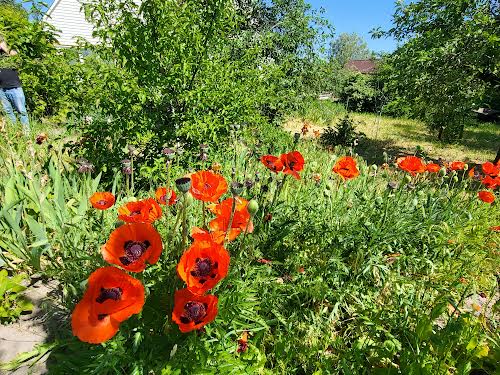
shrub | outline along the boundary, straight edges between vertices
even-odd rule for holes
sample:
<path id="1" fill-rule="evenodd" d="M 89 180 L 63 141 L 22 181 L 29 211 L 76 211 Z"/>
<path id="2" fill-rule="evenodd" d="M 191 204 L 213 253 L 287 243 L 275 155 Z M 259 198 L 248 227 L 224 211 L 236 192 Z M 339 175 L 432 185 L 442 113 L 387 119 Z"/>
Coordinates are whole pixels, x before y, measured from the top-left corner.
<path id="1" fill-rule="evenodd" d="M 364 137 L 363 133 L 356 132 L 355 125 L 356 127 L 355 121 L 347 114 L 336 126 L 335 128 L 327 127 L 321 135 L 320 140 L 321 144 L 326 147 L 343 146 L 352 148 L 358 145 L 360 140 Z"/>

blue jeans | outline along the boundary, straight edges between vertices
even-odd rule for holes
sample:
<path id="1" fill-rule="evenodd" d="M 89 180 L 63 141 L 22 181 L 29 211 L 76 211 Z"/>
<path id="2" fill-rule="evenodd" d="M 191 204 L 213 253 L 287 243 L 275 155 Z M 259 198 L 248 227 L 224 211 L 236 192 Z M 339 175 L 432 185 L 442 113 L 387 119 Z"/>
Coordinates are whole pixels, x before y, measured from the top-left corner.
<path id="1" fill-rule="evenodd" d="M 4 112 L 14 125 L 17 121 L 16 116 L 14 110 L 19 113 L 21 123 L 25 134 L 28 134 L 30 131 L 29 119 L 27 113 L 24 93 L 22 87 L 7 89 L 0 89 L 0 100 L 2 104 Z"/>

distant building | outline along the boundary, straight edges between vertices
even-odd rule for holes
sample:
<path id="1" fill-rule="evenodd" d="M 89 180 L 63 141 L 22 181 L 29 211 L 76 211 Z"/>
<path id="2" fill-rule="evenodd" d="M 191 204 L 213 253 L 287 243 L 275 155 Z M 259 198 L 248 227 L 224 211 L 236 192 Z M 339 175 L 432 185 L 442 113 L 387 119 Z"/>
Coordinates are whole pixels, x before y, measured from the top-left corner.
<path id="1" fill-rule="evenodd" d="M 374 74 L 376 70 L 376 60 L 368 59 L 364 59 L 366 60 L 349 60 L 345 66 L 346 69 L 364 74 Z"/>
<path id="2" fill-rule="evenodd" d="M 97 39 L 92 37 L 93 26 L 86 20 L 82 7 L 82 2 L 78 0 L 54 0 L 44 17 L 44 20 L 55 27 L 60 32 L 57 39 L 60 45 L 64 47 L 74 46 L 76 43 L 76 38 L 81 37 L 92 43 L 97 43 Z"/>

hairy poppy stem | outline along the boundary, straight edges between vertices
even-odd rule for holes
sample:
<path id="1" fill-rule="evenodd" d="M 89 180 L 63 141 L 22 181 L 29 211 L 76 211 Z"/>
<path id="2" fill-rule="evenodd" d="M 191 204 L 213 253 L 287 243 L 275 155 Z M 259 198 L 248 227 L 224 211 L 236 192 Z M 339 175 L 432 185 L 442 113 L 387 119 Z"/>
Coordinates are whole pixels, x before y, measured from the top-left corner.
<path id="1" fill-rule="evenodd" d="M 239 254 L 244 247 L 245 242 L 247 235 L 250 224 L 250 223 L 252 219 L 250 218 L 247 223 L 245 229 L 242 240 L 240 243 L 239 250 L 238 248 L 238 252 Z"/>
<path id="2" fill-rule="evenodd" d="M 132 154 L 131 159 L 131 186 L 132 194 L 134 194 L 134 162 L 134 158 Z"/>
<path id="3" fill-rule="evenodd" d="M 186 194 L 184 194 L 184 198 L 182 216 L 182 235 L 181 248 L 179 252 L 181 254 L 183 253 L 187 242 L 187 213 Z"/>
<path id="4" fill-rule="evenodd" d="M 229 239 L 229 235 L 232 225 L 234 217 L 236 205 L 236 198 L 237 198 L 234 194 L 233 197 L 231 213 L 227 229 L 226 230 L 226 234 L 224 240 L 223 247 L 225 244 Z"/>
<path id="5" fill-rule="evenodd" d="M 205 201 L 202 201 L 202 212 L 203 224 L 203 228 L 206 228 L 206 222 L 205 205 Z"/>

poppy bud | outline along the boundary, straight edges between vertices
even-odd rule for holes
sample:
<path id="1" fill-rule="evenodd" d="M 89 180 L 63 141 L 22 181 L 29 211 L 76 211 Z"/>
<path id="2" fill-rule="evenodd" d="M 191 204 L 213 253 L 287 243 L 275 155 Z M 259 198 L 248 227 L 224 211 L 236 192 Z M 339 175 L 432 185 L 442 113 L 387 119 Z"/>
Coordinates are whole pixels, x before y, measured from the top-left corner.
<path id="1" fill-rule="evenodd" d="M 299 133 L 295 133 L 294 136 L 294 142 L 297 143 L 299 141 L 301 134 Z"/>
<path id="2" fill-rule="evenodd" d="M 251 216 L 254 217 L 257 212 L 259 208 L 258 202 L 256 200 L 252 199 L 253 200 L 250 200 L 247 206 L 247 209 Z"/>
<path id="3" fill-rule="evenodd" d="M 404 177 L 404 182 L 407 183 L 411 182 L 411 180 L 412 180 L 410 175 L 406 174 Z"/>
<path id="4" fill-rule="evenodd" d="M 175 156 L 175 151 L 173 149 L 169 148 L 164 148 L 162 151 L 162 153 L 166 156 L 167 160 L 173 160 Z"/>
<path id="5" fill-rule="evenodd" d="M 390 181 L 388 184 L 388 188 L 392 190 L 396 190 L 399 186 L 398 182 L 394 181 Z"/>
<path id="6" fill-rule="evenodd" d="M 184 206 L 187 207 L 188 207 L 193 203 L 194 199 L 191 193 L 187 192 L 184 196 Z"/>
<path id="7" fill-rule="evenodd" d="M 454 175 L 456 176 L 453 176 L 453 180 L 455 183 L 459 181 L 459 180 L 458 176 Z"/>
<path id="8" fill-rule="evenodd" d="M 383 200 L 382 197 L 378 196 L 377 196 L 375 200 L 375 202 L 377 205 L 381 205 L 383 204 Z"/>
<path id="9" fill-rule="evenodd" d="M 464 166 L 463 170 L 466 171 L 468 170 L 468 164 L 464 164 Z"/>
<path id="10" fill-rule="evenodd" d="M 376 164 L 373 164 L 372 166 L 371 164 L 371 168 L 373 172 L 377 172 L 378 168 Z"/>
<path id="11" fill-rule="evenodd" d="M 417 206 L 419 202 L 417 198 L 415 198 L 412 200 L 412 204 L 415 208 Z"/>
<path id="12" fill-rule="evenodd" d="M 180 178 L 175 181 L 177 187 L 179 191 L 183 193 L 187 193 L 191 187 L 191 179 L 188 177 L 182 177 L 184 178 Z"/>
<path id="13" fill-rule="evenodd" d="M 387 152 L 384 151 L 383 154 L 383 158 L 385 163 L 387 164 L 389 160 L 389 156 L 388 156 Z"/>
<path id="14" fill-rule="evenodd" d="M 231 184 L 231 192 L 233 196 L 237 196 L 241 194 L 243 190 L 244 186 L 243 184 L 237 181 L 233 181 Z"/>
<path id="15" fill-rule="evenodd" d="M 446 171 L 447 172 L 445 167 L 442 167 L 439 171 L 438 175 L 441 177 L 444 177 L 446 175 Z"/>

